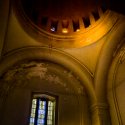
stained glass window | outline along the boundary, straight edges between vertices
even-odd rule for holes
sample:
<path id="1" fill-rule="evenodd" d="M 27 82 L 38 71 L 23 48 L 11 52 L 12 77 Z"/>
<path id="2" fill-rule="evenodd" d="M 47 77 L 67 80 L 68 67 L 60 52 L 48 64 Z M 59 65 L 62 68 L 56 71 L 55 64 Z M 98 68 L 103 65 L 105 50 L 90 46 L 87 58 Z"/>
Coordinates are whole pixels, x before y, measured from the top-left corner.
<path id="1" fill-rule="evenodd" d="M 55 98 L 49 96 L 35 95 L 32 100 L 32 104 L 31 109 L 30 118 L 29 125 L 55 125 L 55 105 L 56 103 Z"/>

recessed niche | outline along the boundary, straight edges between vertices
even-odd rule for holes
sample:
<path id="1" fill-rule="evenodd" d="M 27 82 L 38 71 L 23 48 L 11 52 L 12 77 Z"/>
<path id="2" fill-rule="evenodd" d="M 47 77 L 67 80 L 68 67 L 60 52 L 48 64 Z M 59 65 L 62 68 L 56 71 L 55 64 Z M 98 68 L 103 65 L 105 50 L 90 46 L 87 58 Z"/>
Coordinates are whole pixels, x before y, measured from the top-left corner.
<path id="1" fill-rule="evenodd" d="M 90 21 L 89 17 L 83 17 L 83 19 L 82 17 L 85 28 L 89 27 L 90 23 Z"/>
<path id="2" fill-rule="evenodd" d="M 57 31 L 58 21 L 56 20 L 51 20 L 51 24 L 50 31 L 52 32 L 56 32 Z"/>
<path id="3" fill-rule="evenodd" d="M 64 28 L 68 28 L 69 22 L 66 20 L 62 20 L 62 27 Z"/>
<path id="4" fill-rule="evenodd" d="M 107 9 L 106 5 L 104 3 L 101 7 L 101 8 L 103 12 L 104 13 Z"/>
<path id="5" fill-rule="evenodd" d="M 38 13 L 35 9 L 33 12 L 32 10 L 32 17 L 31 17 L 35 24 L 39 23 L 38 22 Z"/>
<path id="6" fill-rule="evenodd" d="M 42 17 L 41 21 L 41 25 L 44 26 L 46 26 L 48 21 L 48 17 Z"/>
<path id="7" fill-rule="evenodd" d="M 98 10 L 94 11 L 92 13 L 94 17 L 95 21 L 97 21 L 100 17 L 98 11 Z"/>
<path id="8" fill-rule="evenodd" d="M 69 21 L 67 20 L 62 20 L 62 33 L 68 33 L 69 31 L 68 27 L 69 25 Z"/>
<path id="9" fill-rule="evenodd" d="M 76 32 L 80 30 L 79 21 L 80 20 L 75 20 L 71 21 L 73 22 L 73 28 L 74 32 Z"/>

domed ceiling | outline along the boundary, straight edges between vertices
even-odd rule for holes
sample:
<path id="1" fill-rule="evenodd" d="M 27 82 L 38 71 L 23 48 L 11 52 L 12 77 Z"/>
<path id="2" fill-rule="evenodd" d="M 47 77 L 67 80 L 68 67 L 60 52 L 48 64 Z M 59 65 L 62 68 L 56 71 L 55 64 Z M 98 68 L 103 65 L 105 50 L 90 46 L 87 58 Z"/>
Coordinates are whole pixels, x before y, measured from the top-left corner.
<path id="1" fill-rule="evenodd" d="M 80 47 L 91 44 L 101 38 L 107 31 L 107 29 L 105 32 L 101 33 L 96 29 L 98 25 L 102 24 L 104 19 L 108 18 L 107 15 L 109 16 L 110 15 L 103 3 L 101 1 L 91 0 L 19 0 L 15 0 L 14 7 L 16 11 L 16 14 L 20 22 L 23 26 L 23 27 L 27 32 L 28 33 L 36 39 L 41 42 L 43 37 L 46 37 L 49 41 L 45 43 L 48 45 L 52 44 L 52 46 L 59 47 Z M 95 36 L 93 36 L 93 34 L 96 30 Z"/>

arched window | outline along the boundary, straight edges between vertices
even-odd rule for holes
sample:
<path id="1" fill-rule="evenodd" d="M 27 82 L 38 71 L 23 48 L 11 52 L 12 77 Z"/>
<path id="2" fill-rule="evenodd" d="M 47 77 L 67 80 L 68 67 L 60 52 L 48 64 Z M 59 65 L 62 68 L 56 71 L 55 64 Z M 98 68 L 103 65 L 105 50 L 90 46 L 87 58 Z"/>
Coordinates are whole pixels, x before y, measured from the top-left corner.
<path id="1" fill-rule="evenodd" d="M 55 125 L 55 113 L 56 99 L 55 97 L 44 94 L 34 94 L 32 99 L 32 103 L 30 116 L 30 120 L 29 125 Z"/>

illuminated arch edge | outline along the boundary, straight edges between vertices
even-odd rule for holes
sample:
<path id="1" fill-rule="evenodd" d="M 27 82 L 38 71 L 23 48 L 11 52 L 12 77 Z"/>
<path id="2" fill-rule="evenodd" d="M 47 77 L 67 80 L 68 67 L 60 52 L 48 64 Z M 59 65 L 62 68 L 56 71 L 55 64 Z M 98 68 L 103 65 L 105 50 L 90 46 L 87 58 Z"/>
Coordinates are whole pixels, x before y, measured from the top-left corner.
<path id="1" fill-rule="evenodd" d="M 80 78 L 79 79 L 84 87 L 86 91 L 89 98 L 91 111 L 92 111 L 92 120 L 94 123 L 93 125 L 95 124 L 95 120 L 97 125 L 99 123 L 98 110 L 96 102 L 97 102 L 96 96 L 94 90 L 93 83 L 93 79 L 91 75 L 85 66 L 82 64 L 76 59 L 67 53 L 59 50 L 57 49 L 45 47 L 25 47 L 27 48 L 23 48 L 16 50 L 15 50 L 3 56 L 3 58 L 1 62 L 0 63 L 0 77 L 11 67 L 21 61 L 26 60 L 44 60 L 52 62 L 60 65 L 64 67 L 69 70 L 70 70 L 76 75 Z"/>
<path id="2" fill-rule="evenodd" d="M 110 118 L 110 114 L 109 103 L 107 99 L 107 87 L 109 83 L 108 84 L 108 79 L 109 69 L 112 63 L 114 57 L 115 57 L 114 53 L 116 52 L 117 55 L 116 49 L 117 50 L 118 50 L 124 42 L 125 34 L 125 22 L 122 20 L 124 19 L 123 16 L 119 16 L 119 21 L 118 19 L 116 23 L 113 27 L 110 32 L 108 38 L 107 36 L 107 40 L 104 44 L 101 51 L 96 68 L 95 76 L 94 80 L 95 90 L 97 98 L 97 104 L 99 105 L 100 109 L 98 109 L 100 113 L 104 113 L 106 117 L 104 118 L 102 115 L 103 124 L 108 124 L 107 121 L 108 123 L 111 119 Z M 109 124 L 111 124 L 110 122 Z"/>
<path id="3" fill-rule="evenodd" d="M 108 101 L 111 106 L 112 110 L 112 114 L 111 112 L 112 117 L 112 121 L 114 125 L 119 124 L 123 124 L 123 121 L 122 120 L 120 111 L 117 97 L 116 90 L 115 85 L 116 87 L 116 81 L 115 83 L 116 79 L 116 76 L 118 72 L 117 72 L 120 65 L 124 62 L 125 62 L 125 45 L 119 52 L 113 60 L 111 67 L 109 71 L 108 78 L 108 92 L 110 89 L 110 93 L 108 93 Z M 124 41 L 125 43 L 125 38 Z M 109 98 L 110 96 L 110 100 Z"/>
<path id="4" fill-rule="evenodd" d="M 98 101 L 103 102 L 105 103 L 107 99 L 106 94 L 106 89 L 107 83 L 106 85 L 107 79 L 107 74 L 108 76 L 110 66 L 114 57 L 113 55 L 114 55 L 115 50 L 119 49 L 117 48 L 122 46 L 119 46 L 124 43 L 125 39 L 125 22 L 123 22 L 122 16 L 120 21 L 120 18 L 111 30 L 108 37 L 107 36 L 107 40 L 104 44 L 101 51 L 100 55 L 98 59 L 98 63 L 96 67 L 95 77 L 94 82 L 95 88 L 97 93 L 96 93 L 98 100 Z M 121 35 L 118 35 L 119 34 Z"/>

